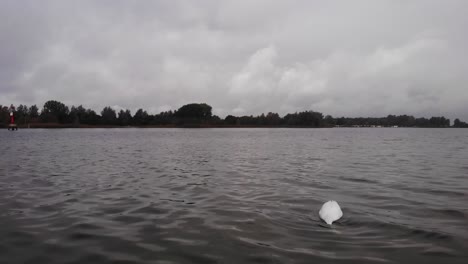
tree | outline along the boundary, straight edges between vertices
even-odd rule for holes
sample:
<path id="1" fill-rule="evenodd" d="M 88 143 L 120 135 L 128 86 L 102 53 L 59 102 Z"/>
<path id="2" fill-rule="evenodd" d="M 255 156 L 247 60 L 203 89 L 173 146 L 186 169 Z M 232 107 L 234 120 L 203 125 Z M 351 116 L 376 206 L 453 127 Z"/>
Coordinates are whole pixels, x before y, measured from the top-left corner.
<path id="1" fill-rule="evenodd" d="M 101 118 L 100 116 L 96 114 L 96 112 L 90 109 L 86 109 L 81 105 L 77 107 L 73 106 L 72 107 L 68 119 L 76 125 L 83 124 L 92 125 L 96 125 L 101 124 Z"/>
<path id="2" fill-rule="evenodd" d="M 153 116 L 151 123 L 151 124 L 156 125 L 167 125 L 175 122 L 174 117 L 174 112 L 172 111 L 165 111 Z"/>
<path id="3" fill-rule="evenodd" d="M 431 117 L 429 120 L 430 127 L 448 127 L 450 124 L 450 119 L 446 119 L 446 118 L 442 116 L 443 117 Z"/>
<path id="4" fill-rule="evenodd" d="M 284 122 L 289 126 L 299 126 L 314 127 L 318 127 L 322 126 L 323 114 L 319 112 L 309 111 L 303 111 L 305 112 L 301 112 L 292 114 L 287 114 L 284 118 Z"/>
<path id="5" fill-rule="evenodd" d="M 147 125 L 149 122 L 148 116 L 147 112 L 142 109 L 140 109 L 139 108 L 133 117 L 133 123 L 138 126 L 143 125 Z"/>
<path id="6" fill-rule="evenodd" d="M 232 115 L 228 115 L 227 117 L 226 115 L 225 122 L 228 125 L 236 125 L 238 121 L 238 118 Z"/>
<path id="7" fill-rule="evenodd" d="M 128 110 L 120 110 L 118 114 L 118 124 L 122 126 L 127 126 L 131 124 L 132 122 L 132 116 L 130 110 L 126 109 Z"/>
<path id="8" fill-rule="evenodd" d="M 208 119 L 212 117 L 212 107 L 204 103 L 199 104 L 195 103 L 191 103 L 193 104 L 188 104 L 183 106 L 177 110 L 176 115 L 176 117 L 183 119 L 209 120 Z"/>
<path id="9" fill-rule="evenodd" d="M 28 113 L 29 117 L 32 119 L 39 117 L 39 110 L 37 106 L 35 105 L 33 105 L 29 108 Z"/>
<path id="10" fill-rule="evenodd" d="M 454 120 L 454 122 L 453 127 L 460 128 L 468 128 L 468 124 L 462 121 L 461 122 L 458 118 Z"/>
<path id="11" fill-rule="evenodd" d="M 27 106 L 20 104 L 16 109 L 15 116 L 15 120 L 17 124 L 24 124 L 29 121 L 28 108 Z"/>
<path id="12" fill-rule="evenodd" d="M 9 107 L 0 105 L 0 124 L 4 124 L 2 125 L 8 124 L 9 120 L 9 113 L 8 108 Z"/>
<path id="13" fill-rule="evenodd" d="M 328 116 L 325 116 L 324 120 L 325 126 L 334 126 L 336 125 L 336 121 L 335 120 L 331 115 L 326 115 Z"/>
<path id="14" fill-rule="evenodd" d="M 109 106 L 107 107 L 103 107 L 105 108 L 101 111 L 101 115 L 103 124 L 110 125 L 115 125 L 117 122 L 117 118 L 115 110 Z"/>
<path id="15" fill-rule="evenodd" d="M 50 100 L 45 103 L 41 113 L 41 117 L 44 122 L 55 122 L 64 123 L 68 121 L 69 109 L 67 106 L 60 102 L 54 100 Z"/>
<path id="16" fill-rule="evenodd" d="M 73 106 L 71 107 L 70 114 L 69 113 L 70 118 L 69 119 L 76 125 L 78 125 L 82 123 L 86 123 L 86 109 L 81 105 L 77 107 Z"/>
<path id="17" fill-rule="evenodd" d="M 265 117 L 264 124 L 270 126 L 278 126 L 280 124 L 281 120 L 281 119 L 277 113 L 275 113 L 269 112 Z"/>
<path id="18" fill-rule="evenodd" d="M 217 115 L 213 115 L 210 120 L 210 124 L 213 125 L 221 125 L 223 124 L 223 120 L 218 116 Z"/>
<path id="19" fill-rule="evenodd" d="M 86 118 L 85 123 L 91 125 L 97 125 L 101 123 L 101 118 L 94 110 L 88 109 L 87 108 L 85 116 Z"/>
<path id="20" fill-rule="evenodd" d="M 176 111 L 175 116 L 178 120 L 176 122 L 180 125 L 198 125 L 202 123 L 207 123 L 211 119 L 212 115 L 212 107 L 204 103 L 199 104 L 195 103 L 191 103 L 193 104 L 188 104 L 181 107 Z"/>

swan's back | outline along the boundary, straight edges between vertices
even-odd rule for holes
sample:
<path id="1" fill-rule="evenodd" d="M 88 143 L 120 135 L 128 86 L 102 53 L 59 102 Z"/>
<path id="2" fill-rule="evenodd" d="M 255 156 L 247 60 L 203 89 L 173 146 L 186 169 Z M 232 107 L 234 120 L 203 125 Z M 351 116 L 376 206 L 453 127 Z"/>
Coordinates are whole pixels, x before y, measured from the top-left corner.
<path id="1" fill-rule="evenodd" d="M 342 211 L 340 207 L 336 201 L 329 201 L 325 203 L 324 203 L 322 207 L 319 212 L 319 214 L 320 218 L 328 224 L 330 225 L 335 221 L 336 221 L 342 217 L 343 215 Z"/>

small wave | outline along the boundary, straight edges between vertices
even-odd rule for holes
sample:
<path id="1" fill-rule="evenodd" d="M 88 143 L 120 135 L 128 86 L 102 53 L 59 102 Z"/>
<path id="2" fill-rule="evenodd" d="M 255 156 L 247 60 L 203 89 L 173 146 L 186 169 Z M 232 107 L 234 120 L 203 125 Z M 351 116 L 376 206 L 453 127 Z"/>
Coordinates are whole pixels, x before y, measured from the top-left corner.
<path id="1" fill-rule="evenodd" d="M 96 234 L 85 232 L 72 232 L 68 237 L 69 239 L 73 241 L 78 240 L 94 240 L 98 237 Z"/>
<path id="2" fill-rule="evenodd" d="M 341 177 L 340 179 L 351 182 L 363 183 L 376 184 L 377 182 L 377 181 L 369 179 L 363 178 L 357 178 L 353 177 L 355 178 L 347 177 Z"/>

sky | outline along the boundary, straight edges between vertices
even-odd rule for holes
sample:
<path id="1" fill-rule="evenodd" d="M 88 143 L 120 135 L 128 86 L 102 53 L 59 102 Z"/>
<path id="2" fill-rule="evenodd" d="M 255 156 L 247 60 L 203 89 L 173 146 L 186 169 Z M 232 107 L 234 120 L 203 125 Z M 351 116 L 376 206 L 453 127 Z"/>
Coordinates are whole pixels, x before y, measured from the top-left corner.
<path id="1" fill-rule="evenodd" d="M 453 119 L 457 117 L 468 121 L 468 0 L 358 0 L 354 1 L 276 0 L 213 0 L 159 1 L 105 0 L 97 1 L 0 0 L 0 104 L 36 104 L 41 108 L 45 101 L 52 99 L 71 105 L 82 105 L 100 112 L 104 106 L 110 106 L 117 110 L 142 108 L 154 114 L 194 102 L 207 103 L 213 107 L 213 113 L 223 117 L 229 114 L 248 115 L 276 112 L 281 115 L 297 111 L 312 110 L 335 116 L 385 116 L 389 114 L 407 114 L 426 117 L 443 115 Z"/>

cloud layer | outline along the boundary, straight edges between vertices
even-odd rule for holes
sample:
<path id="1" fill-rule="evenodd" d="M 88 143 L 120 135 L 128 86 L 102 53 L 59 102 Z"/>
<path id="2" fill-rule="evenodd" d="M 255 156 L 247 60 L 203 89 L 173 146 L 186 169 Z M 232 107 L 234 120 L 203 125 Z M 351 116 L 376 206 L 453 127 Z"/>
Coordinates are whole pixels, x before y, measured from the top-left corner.
<path id="1" fill-rule="evenodd" d="M 442 1 L 419 0 L 409 1 L 214 1 L 20 1 L 6 0 L 0 2 L 0 104 L 41 104 L 50 99 L 60 100 L 69 105 L 81 104 L 99 110 L 108 105 L 118 108 L 136 109 L 142 107 L 153 113 L 178 107 L 188 102 L 206 102 L 213 106 L 215 114 L 222 116 L 229 114 L 258 114 L 270 111 L 284 113 L 310 109 L 338 116 L 380 116 L 389 114 L 440 115 L 468 120 L 468 91 L 466 87 L 468 79 L 468 35 L 464 33 L 468 27 L 468 2 L 460 0 Z"/>

